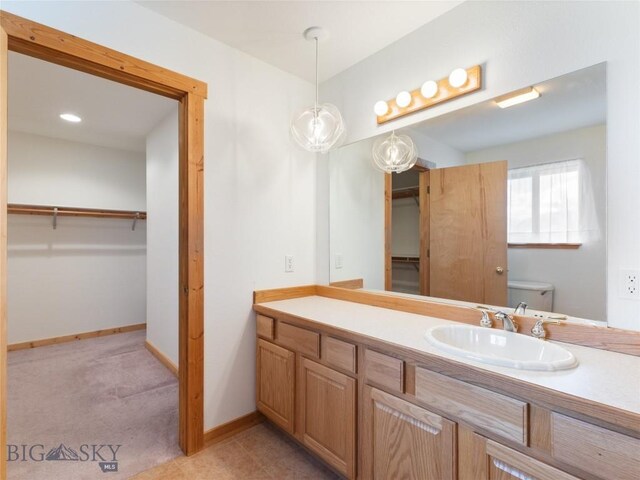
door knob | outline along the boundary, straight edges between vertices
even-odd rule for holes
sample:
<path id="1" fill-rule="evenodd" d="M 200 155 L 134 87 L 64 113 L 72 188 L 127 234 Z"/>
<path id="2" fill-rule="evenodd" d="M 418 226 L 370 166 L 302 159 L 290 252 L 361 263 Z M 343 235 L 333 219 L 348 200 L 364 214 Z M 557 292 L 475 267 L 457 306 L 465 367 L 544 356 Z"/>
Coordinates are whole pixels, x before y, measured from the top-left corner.
<path id="1" fill-rule="evenodd" d="M 496 271 L 499 275 L 503 274 L 504 270 L 502 267 L 498 266 L 497 268 L 496 266 Z"/>

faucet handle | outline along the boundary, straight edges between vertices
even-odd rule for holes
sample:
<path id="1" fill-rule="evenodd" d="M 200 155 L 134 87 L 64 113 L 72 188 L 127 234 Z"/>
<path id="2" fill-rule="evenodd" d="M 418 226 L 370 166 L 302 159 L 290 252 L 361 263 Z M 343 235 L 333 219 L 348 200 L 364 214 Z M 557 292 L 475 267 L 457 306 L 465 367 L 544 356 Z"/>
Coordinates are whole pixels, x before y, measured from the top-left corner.
<path id="1" fill-rule="evenodd" d="M 482 314 L 482 317 L 480 322 L 480 326 L 483 327 L 488 328 L 492 328 L 493 324 L 493 322 L 489 316 L 486 310 L 481 310 Z"/>
<path id="2" fill-rule="evenodd" d="M 538 319 L 532 328 L 531 331 L 532 336 L 539 339 L 545 339 L 547 333 L 543 325 L 548 323 L 555 324 L 561 324 L 560 320 L 556 319 Z"/>

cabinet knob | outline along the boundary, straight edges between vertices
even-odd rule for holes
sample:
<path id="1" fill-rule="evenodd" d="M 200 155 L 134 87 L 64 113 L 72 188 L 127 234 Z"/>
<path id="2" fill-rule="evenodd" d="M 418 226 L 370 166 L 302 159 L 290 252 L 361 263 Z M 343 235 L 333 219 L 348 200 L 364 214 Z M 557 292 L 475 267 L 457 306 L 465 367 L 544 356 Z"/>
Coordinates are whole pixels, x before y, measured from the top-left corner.
<path id="1" fill-rule="evenodd" d="M 499 273 L 497 274 L 502 275 L 504 271 L 503 267 L 498 266 L 497 268 L 496 266 L 496 273 Z"/>

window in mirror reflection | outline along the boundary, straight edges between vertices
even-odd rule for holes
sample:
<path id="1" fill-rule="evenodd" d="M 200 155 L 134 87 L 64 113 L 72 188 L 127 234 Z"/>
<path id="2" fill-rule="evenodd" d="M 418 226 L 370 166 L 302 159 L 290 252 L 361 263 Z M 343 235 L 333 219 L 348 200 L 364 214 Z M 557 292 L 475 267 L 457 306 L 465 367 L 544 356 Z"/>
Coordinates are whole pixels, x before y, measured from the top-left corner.
<path id="1" fill-rule="evenodd" d="M 594 216 L 591 189 L 588 172 L 584 161 L 579 159 L 538 165 L 508 170 L 508 234 L 510 243 L 582 243 L 593 229 L 591 220 Z"/>

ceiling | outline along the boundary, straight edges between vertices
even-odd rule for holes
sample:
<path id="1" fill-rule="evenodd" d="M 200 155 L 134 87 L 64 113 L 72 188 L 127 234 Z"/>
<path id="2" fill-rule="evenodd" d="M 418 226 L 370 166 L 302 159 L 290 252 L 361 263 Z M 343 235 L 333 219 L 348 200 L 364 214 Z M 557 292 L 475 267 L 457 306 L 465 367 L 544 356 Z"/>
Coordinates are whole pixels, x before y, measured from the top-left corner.
<path id="1" fill-rule="evenodd" d="M 146 136 L 159 121 L 166 117 L 175 105 L 175 101 L 141 90 L 10 51 L 8 63 L 9 130 L 18 131 L 90 144 L 144 152 L 146 145 Z M 84 120 L 80 123 L 70 123 L 62 120 L 58 117 L 63 111 L 79 115 Z"/>
<path id="2" fill-rule="evenodd" d="M 420 133 L 465 153 L 491 147 L 525 140 L 574 129 L 606 123 L 607 102 L 606 97 L 606 65 L 603 63 L 533 85 L 542 95 L 537 99 L 504 109 L 499 108 L 492 100 L 446 114 L 412 126 L 408 130 Z"/>
<path id="3" fill-rule="evenodd" d="M 328 79 L 380 50 L 463 2 L 454 0 L 432 1 L 195 1 L 188 0 L 178 1 L 138 0 L 139 4 L 175 21 L 187 26 L 308 81 L 314 81 L 314 44 L 303 39 L 302 32 L 310 26 L 321 26 L 329 32 L 329 37 L 320 44 L 320 82 Z"/>

